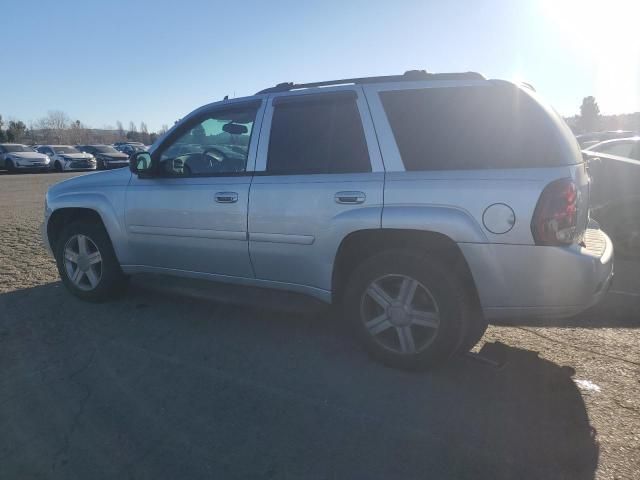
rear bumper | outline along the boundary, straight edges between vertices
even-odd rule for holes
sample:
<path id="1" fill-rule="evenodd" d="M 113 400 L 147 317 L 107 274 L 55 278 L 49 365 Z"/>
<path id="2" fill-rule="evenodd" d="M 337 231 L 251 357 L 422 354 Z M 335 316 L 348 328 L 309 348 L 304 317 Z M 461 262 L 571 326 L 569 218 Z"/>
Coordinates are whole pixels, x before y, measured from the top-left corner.
<path id="1" fill-rule="evenodd" d="M 564 247 L 482 244 L 458 244 L 466 258 L 475 281 L 483 311 L 487 319 L 510 319 L 538 317 L 557 318 L 574 315 L 596 304 L 605 296 L 612 282 L 614 261 L 612 241 L 602 230 L 590 229 L 591 238 L 596 237 L 600 246 L 596 249 L 578 246 Z"/>

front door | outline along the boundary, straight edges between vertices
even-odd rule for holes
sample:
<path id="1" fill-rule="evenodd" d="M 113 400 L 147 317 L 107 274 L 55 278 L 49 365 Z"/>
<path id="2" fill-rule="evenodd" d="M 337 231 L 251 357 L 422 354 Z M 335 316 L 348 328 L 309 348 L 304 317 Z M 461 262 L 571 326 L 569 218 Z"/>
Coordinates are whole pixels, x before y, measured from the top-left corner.
<path id="1" fill-rule="evenodd" d="M 126 195 L 125 216 L 132 264 L 153 269 L 253 278 L 253 271 L 249 260 L 247 234 L 247 204 L 257 142 L 256 121 L 261 106 L 259 102 L 250 104 L 232 104 L 195 114 L 164 141 L 152 154 L 159 167 L 154 178 L 141 178 L 133 176 Z"/>

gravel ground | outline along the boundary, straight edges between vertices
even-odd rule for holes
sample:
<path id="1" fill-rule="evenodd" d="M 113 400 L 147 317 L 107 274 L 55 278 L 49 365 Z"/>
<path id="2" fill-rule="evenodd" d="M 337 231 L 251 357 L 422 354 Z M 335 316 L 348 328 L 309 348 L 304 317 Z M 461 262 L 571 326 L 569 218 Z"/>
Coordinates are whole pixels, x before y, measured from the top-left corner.
<path id="1" fill-rule="evenodd" d="M 207 290 L 215 300 L 201 300 L 195 287 L 186 297 L 169 282 L 150 290 L 143 279 L 134 282 L 125 298 L 103 305 L 85 304 L 68 295 L 59 282 L 54 265 L 41 246 L 39 232 L 46 186 L 76 174 L 16 175 L 0 175 L 0 470 L 0 478 L 570 478 L 640 479 L 640 265 L 618 260 L 615 285 L 603 303 L 578 317 L 553 325 L 491 326 L 478 348 L 488 357 L 505 364 L 499 369 L 462 357 L 436 373 L 412 374 L 390 370 L 373 363 L 351 342 L 343 325 L 329 312 L 297 313 L 263 307 L 283 302 L 264 290 L 239 293 L 222 286 Z M 214 301 L 226 298 L 244 305 Z"/>

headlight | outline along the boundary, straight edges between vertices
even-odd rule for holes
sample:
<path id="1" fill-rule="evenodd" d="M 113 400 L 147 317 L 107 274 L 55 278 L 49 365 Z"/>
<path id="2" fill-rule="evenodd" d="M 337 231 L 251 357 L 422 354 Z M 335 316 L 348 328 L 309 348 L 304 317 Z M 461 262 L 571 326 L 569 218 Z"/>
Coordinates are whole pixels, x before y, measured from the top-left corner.
<path id="1" fill-rule="evenodd" d="M 45 164 L 51 163 L 50 162 L 50 158 L 47 156 L 45 156 L 45 161 L 44 159 Z"/>

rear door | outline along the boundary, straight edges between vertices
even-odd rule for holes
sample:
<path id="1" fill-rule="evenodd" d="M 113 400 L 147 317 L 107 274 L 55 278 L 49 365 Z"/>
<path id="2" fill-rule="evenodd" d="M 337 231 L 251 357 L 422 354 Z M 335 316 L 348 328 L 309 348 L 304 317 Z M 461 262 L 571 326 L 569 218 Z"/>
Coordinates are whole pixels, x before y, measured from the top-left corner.
<path id="1" fill-rule="evenodd" d="M 269 99 L 260 141 L 256 170 L 250 192 L 248 229 L 251 260 L 258 279 L 297 284 L 329 291 L 334 258 L 341 240 L 353 230 L 380 228 L 384 172 L 371 120 L 362 91 L 359 87 L 332 87 L 313 93 L 302 91 L 274 95 Z"/>

